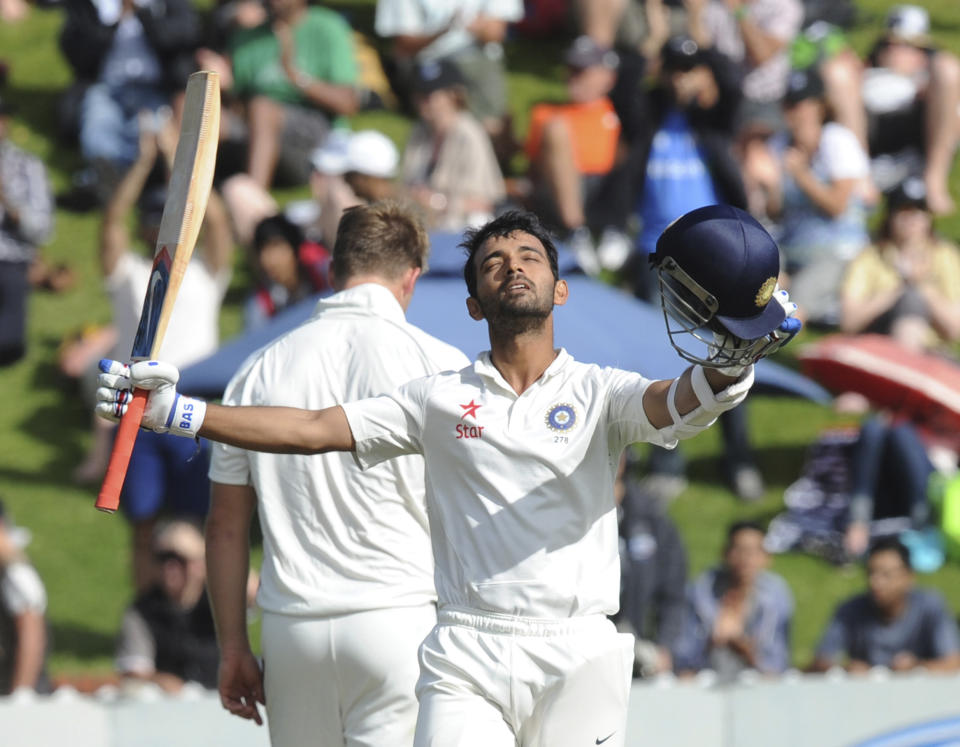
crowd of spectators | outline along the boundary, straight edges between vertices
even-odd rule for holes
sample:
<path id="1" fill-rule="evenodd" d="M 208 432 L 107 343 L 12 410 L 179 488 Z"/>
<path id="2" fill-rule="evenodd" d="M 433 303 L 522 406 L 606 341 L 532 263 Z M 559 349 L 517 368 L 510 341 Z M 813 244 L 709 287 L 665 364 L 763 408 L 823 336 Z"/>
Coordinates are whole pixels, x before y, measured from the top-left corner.
<path id="1" fill-rule="evenodd" d="M 99 259 L 114 318 L 108 332 L 79 346 L 70 372 L 88 384 L 101 353 L 123 358 L 131 346 L 151 261 L 134 247 L 154 247 L 190 72 L 203 68 L 219 72 L 223 99 L 220 156 L 199 250 L 189 268 L 161 357 L 183 367 L 218 348 L 218 318 L 240 247 L 249 265 L 245 325 L 252 329 L 297 301 L 330 289 L 330 254 L 341 213 L 350 206 L 399 195 L 420 206 L 430 231 L 458 233 L 514 205 L 536 210 L 572 251 L 583 272 L 624 286 L 641 299 L 655 303 L 659 292 L 646 262 L 662 230 L 683 213 L 706 204 L 727 203 L 748 210 L 770 230 L 783 250 L 782 277 L 806 321 L 831 331 L 887 334 L 909 350 L 953 355 L 960 336 L 960 248 L 934 231 L 934 219 L 956 209 L 947 182 L 960 139 L 960 60 L 931 42 L 929 13 L 919 5 L 896 6 L 866 57 L 859 59 L 833 16 L 803 0 L 568 0 L 557 34 L 567 41 L 543 45 L 563 68 L 564 96 L 537 102 L 520 117 L 508 107 L 509 40 L 544 2 L 527 0 L 377 0 L 373 30 L 381 42 L 376 73 L 390 82 L 391 96 L 372 95 L 370 64 L 361 64 L 361 37 L 340 12 L 306 0 L 226 0 L 206 14 L 186 0 L 63 0 L 59 46 L 73 79 L 60 98 L 59 135 L 83 160 L 61 205 L 102 210 Z M 769 571 L 763 526 L 746 522 L 730 526 L 719 565 L 688 582 L 684 545 L 666 513 L 666 502 L 683 486 L 681 465 L 669 490 L 639 479 L 632 460 L 619 483 L 624 574 L 620 626 L 638 633 L 637 675 L 713 669 L 724 682 L 746 668 L 773 675 L 789 668 L 793 597 L 785 580 Z M 870 537 L 873 518 L 904 515 L 915 530 L 930 524 L 927 484 L 936 466 L 925 450 L 931 434 L 883 411 L 867 418 L 854 451 L 845 553 L 867 563 L 870 591 L 841 605 L 828 626 L 811 667 L 960 669 L 958 629 L 940 598 L 914 587 L 909 552 L 899 540 Z M 132 527 L 135 601 L 124 618 L 117 666 L 124 675 L 170 685 L 189 678 L 211 686 L 215 670 L 201 577 L 192 574 L 203 547 L 194 527 L 207 513 L 209 448 L 143 433 L 137 442 L 122 503 Z M 51 233 L 55 207 L 43 162 L 5 138 L 12 105 L 0 86 L 0 365 L 14 365 L 25 353 L 26 298 L 31 287 L 61 290 L 71 283 L 69 271 L 43 263 L 41 249 Z M 21 620 L 43 618 L 44 592 L 0 512 L 0 689 L 48 686 L 42 667 L 45 633 Z M 751 454 L 743 408 L 724 419 L 731 485 L 742 499 L 762 498 L 764 486 Z M 352 130 L 352 115 L 393 102 L 412 126 L 401 144 L 376 129 Z M 104 471 L 113 431 L 99 420 L 75 479 L 94 484 Z M 308 187 L 310 197 L 280 205 L 276 187 Z M 4 19 L 18 18 L 20 3 L 4 0 Z M 654 451 L 645 466 L 650 477 L 660 456 Z M 175 627 L 158 634 L 158 619 Z"/>

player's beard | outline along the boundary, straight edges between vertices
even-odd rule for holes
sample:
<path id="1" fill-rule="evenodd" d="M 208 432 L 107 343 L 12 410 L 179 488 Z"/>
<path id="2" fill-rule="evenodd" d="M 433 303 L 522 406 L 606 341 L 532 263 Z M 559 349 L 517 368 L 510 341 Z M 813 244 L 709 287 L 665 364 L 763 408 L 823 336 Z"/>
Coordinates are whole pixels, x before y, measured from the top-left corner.
<path id="1" fill-rule="evenodd" d="M 492 330 L 501 335 L 516 336 L 541 329 L 553 310 L 553 283 L 548 291 L 540 292 L 530 281 L 526 281 L 530 287 L 530 292 L 517 296 L 511 296 L 506 293 L 506 289 L 511 281 L 506 281 L 495 295 L 477 299 L 481 309 Z"/>

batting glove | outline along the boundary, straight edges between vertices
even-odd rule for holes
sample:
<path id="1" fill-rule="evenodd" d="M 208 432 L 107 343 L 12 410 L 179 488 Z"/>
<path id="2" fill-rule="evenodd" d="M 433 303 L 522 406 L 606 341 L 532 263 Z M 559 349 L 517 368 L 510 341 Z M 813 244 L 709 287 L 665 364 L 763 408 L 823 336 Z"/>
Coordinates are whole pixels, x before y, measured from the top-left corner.
<path id="1" fill-rule="evenodd" d="M 786 316 L 783 322 L 769 334 L 756 340 L 743 340 L 730 334 L 714 333 L 714 344 L 709 347 L 709 357 L 731 362 L 729 365 L 715 367 L 723 374 L 738 379 L 749 366 L 762 358 L 770 355 L 788 343 L 801 330 L 802 322 L 794 317 L 798 308 L 796 304 L 790 300 L 787 290 L 777 289 L 772 297 L 784 308 Z"/>
<path id="2" fill-rule="evenodd" d="M 169 433 L 196 438 L 207 407 L 204 401 L 179 395 L 175 387 L 179 379 L 179 370 L 171 364 L 157 361 L 138 362 L 128 366 L 119 361 L 103 359 L 98 366 L 102 373 L 98 376 L 97 403 L 95 409 L 98 415 L 109 420 L 118 421 L 126 411 L 134 389 L 148 389 L 149 393 L 140 427 L 160 433 Z"/>

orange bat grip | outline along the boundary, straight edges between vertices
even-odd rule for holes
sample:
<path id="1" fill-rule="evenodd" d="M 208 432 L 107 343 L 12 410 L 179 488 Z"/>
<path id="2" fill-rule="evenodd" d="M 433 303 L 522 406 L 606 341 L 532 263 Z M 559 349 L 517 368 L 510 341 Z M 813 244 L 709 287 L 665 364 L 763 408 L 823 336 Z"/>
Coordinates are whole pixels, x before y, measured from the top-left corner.
<path id="1" fill-rule="evenodd" d="M 119 424 L 111 456 L 96 504 L 96 508 L 107 513 L 114 513 L 119 507 L 121 490 L 123 485 L 148 396 L 148 390 L 136 389 Z"/>

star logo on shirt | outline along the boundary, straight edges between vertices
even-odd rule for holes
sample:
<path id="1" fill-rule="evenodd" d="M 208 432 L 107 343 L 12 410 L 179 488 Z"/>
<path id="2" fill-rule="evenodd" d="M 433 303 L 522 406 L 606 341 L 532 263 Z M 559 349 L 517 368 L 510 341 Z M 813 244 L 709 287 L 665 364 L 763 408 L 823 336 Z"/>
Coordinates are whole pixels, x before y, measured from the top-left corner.
<path id="1" fill-rule="evenodd" d="M 477 415 L 477 410 L 482 406 L 477 404 L 471 399 L 470 403 L 463 405 L 462 403 L 460 406 L 465 412 L 461 416 L 461 420 L 469 416 L 473 417 L 476 421 Z"/>

